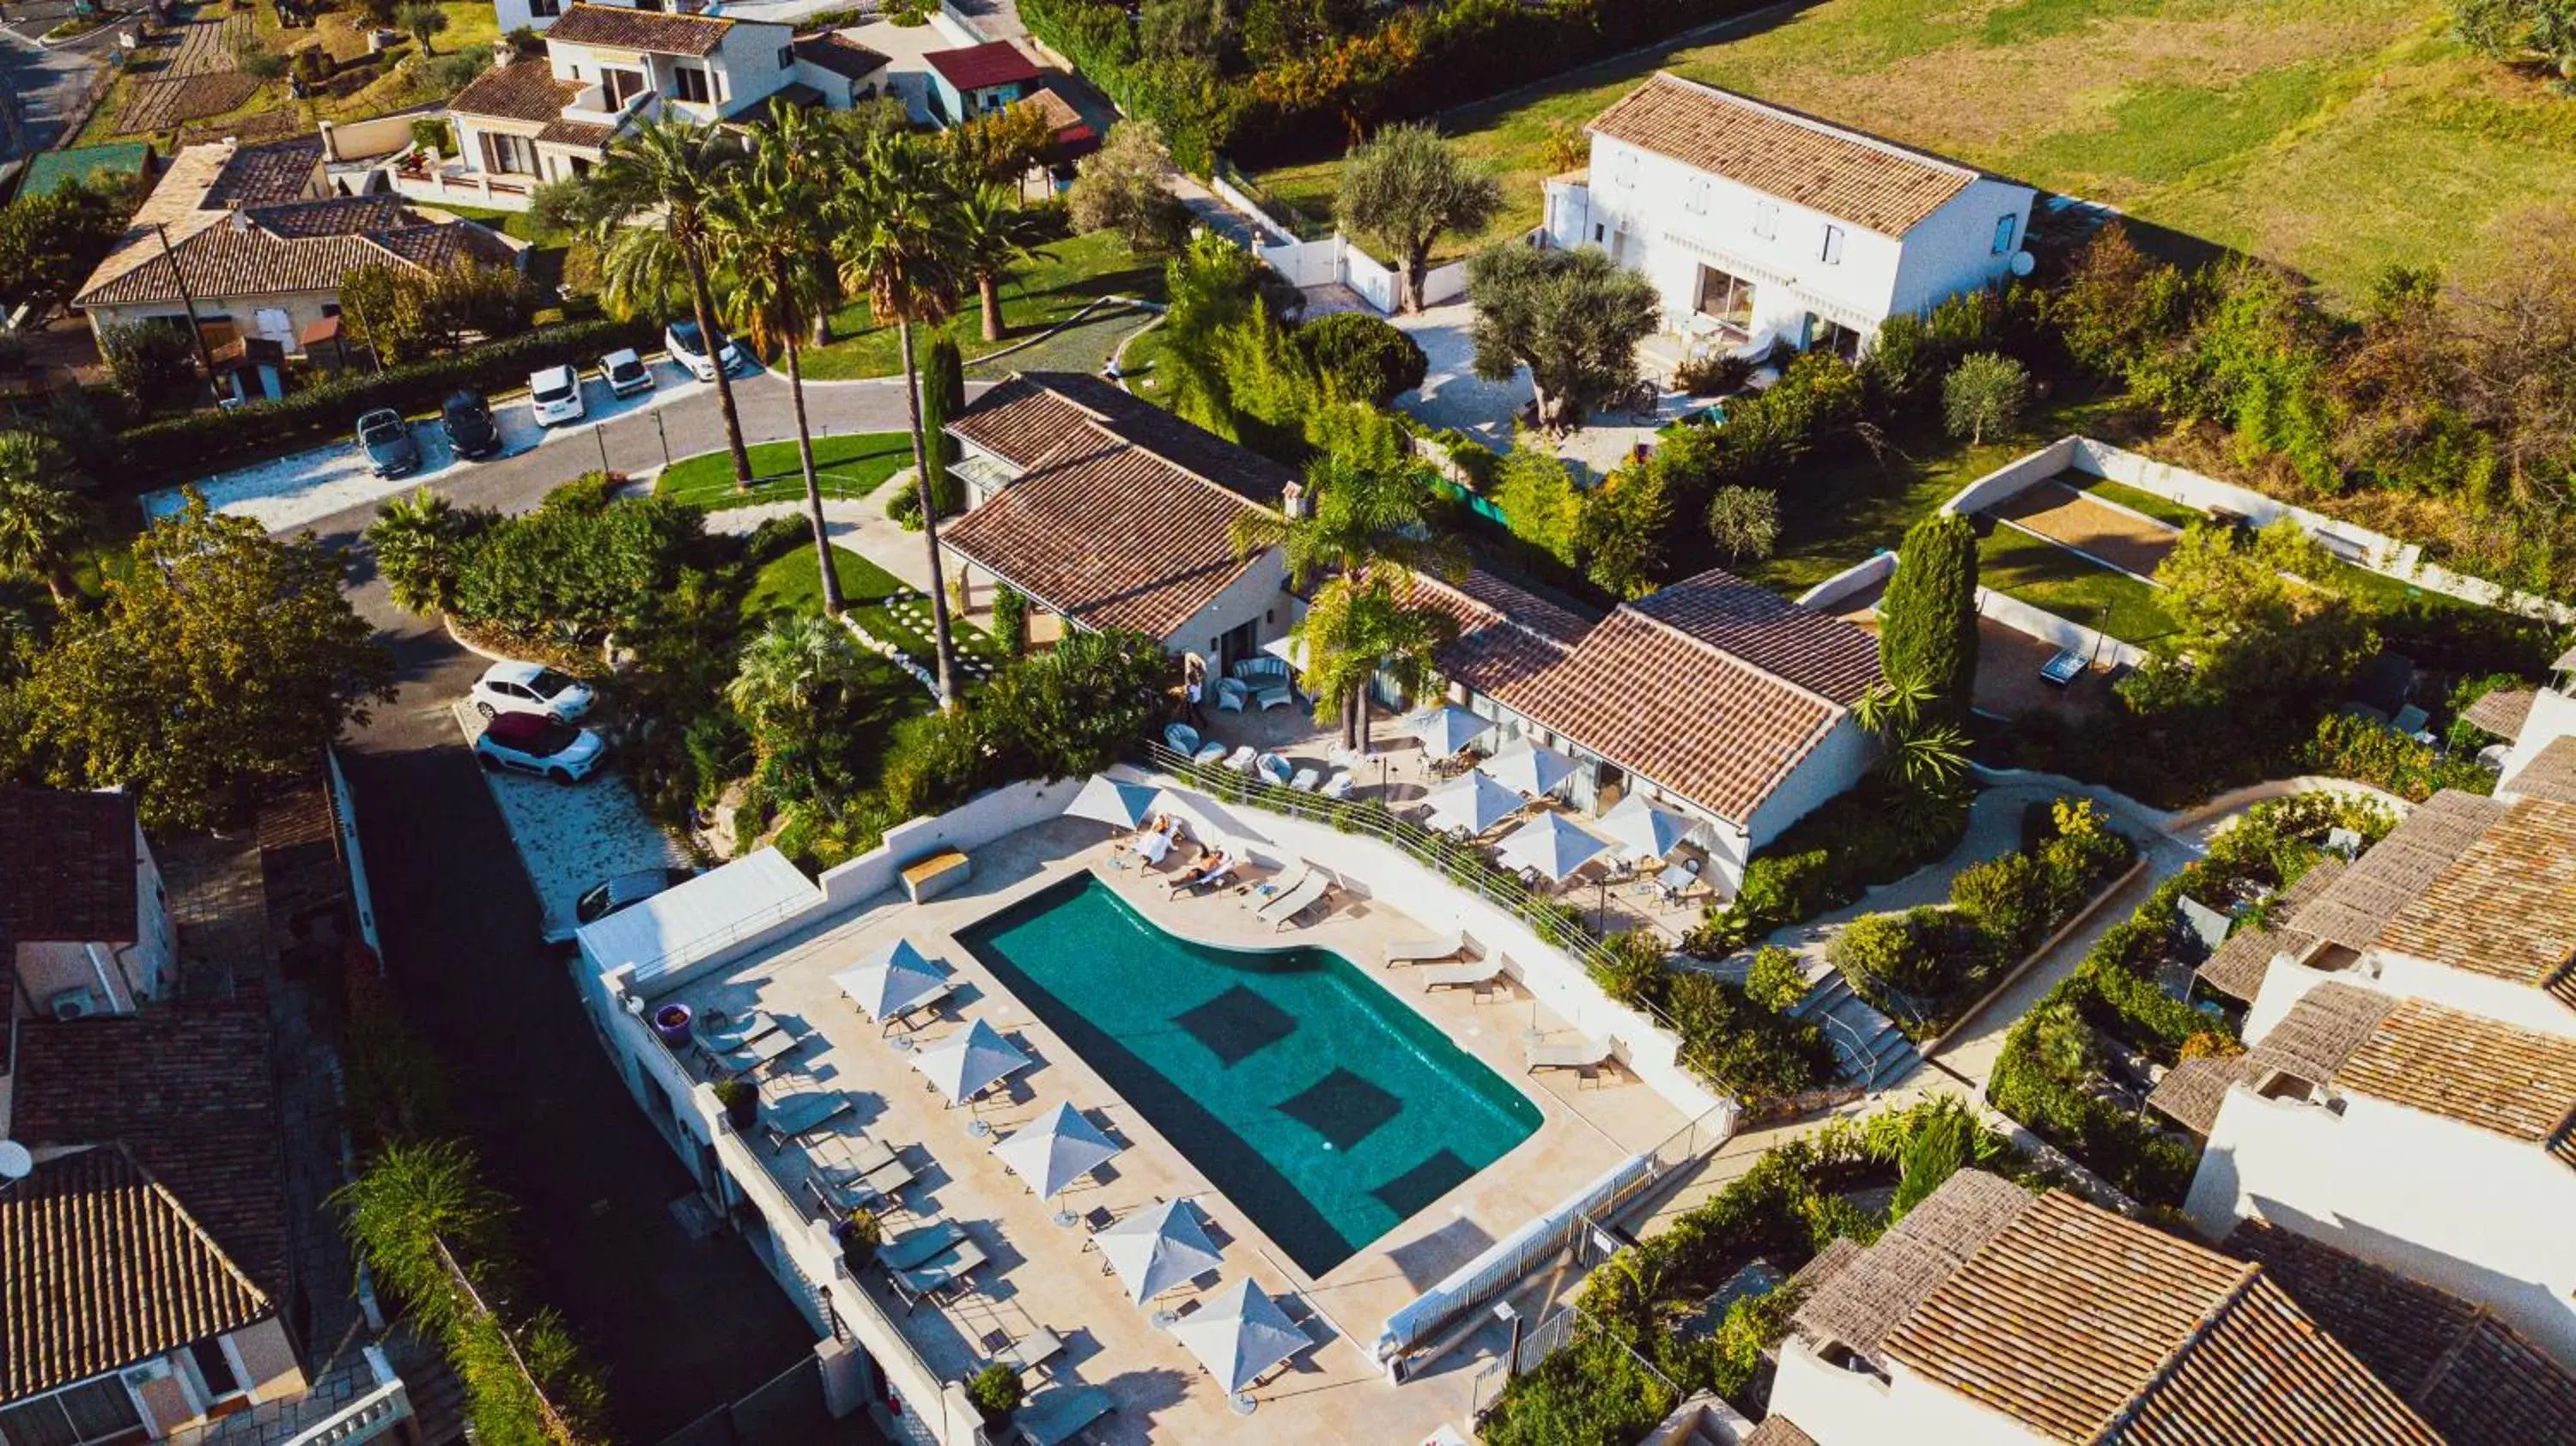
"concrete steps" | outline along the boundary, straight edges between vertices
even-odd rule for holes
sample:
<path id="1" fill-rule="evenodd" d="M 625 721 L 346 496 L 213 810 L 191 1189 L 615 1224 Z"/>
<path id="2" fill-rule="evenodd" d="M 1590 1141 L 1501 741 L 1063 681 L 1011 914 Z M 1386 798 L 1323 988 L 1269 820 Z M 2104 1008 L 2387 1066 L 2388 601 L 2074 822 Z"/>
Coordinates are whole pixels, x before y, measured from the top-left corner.
<path id="1" fill-rule="evenodd" d="M 1793 1018 L 1819 1023 L 1841 1066 L 1844 1079 L 1875 1091 L 1908 1074 L 1921 1060 L 1913 1043 L 1887 1017 L 1855 993 L 1832 966 L 1812 957 L 1806 960 L 1810 992 L 1787 1012 Z"/>

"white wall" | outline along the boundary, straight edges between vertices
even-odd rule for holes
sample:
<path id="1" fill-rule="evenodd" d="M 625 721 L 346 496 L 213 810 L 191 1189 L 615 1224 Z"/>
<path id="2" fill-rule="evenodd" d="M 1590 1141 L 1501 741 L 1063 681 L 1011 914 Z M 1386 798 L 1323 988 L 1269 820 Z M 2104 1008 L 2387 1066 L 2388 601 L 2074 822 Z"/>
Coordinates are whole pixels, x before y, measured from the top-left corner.
<path id="1" fill-rule="evenodd" d="M 2143 649 L 1996 590 L 1980 587 L 1977 594 L 1980 615 L 2057 647 L 2083 654 L 2106 667 L 2141 667 L 2149 656 Z"/>
<path id="2" fill-rule="evenodd" d="M 2328 973 L 2296 963 L 2275 963 L 2269 970 L 2244 1023 L 2243 1036 L 2249 1044 L 2259 1043 L 2309 991 L 2330 980 L 2402 998 L 2412 998 L 2468 1012 L 2522 1029 L 2564 1038 L 2576 1038 L 2576 1016 L 2543 990 L 2381 950 L 2372 950 L 2353 967 Z"/>
<path id="3" fill-rule="evenodd" d="M 1800 818 L 1860 782 L 1875 755 L 1873 739 L 1848 711 L 1809 755 L 1801 761 L 1779 788 L 1756 809 L 1748 827 L 1750 847 L 1759 851 Z"/>
<path id="4" fill-rule="evenodd" d="M 1968 484 L 1941 505 L 1941 512 L 1972 514 L 1995 506 L 2073 468 L 2081 439 L 2069 436 L 2007 464 Z"/>
<path id="5" fill-rule="evenodd" d="M 1168 633 L 1162 641 L 1167 651 L 1178 653 L 1195 652 L 1211 660 L 1219 657 L 1218 640 L 1230 630 L 1247 622 L 1255 623 L 1255 647 L 1286 634 L 1292 624 L 1291 597 L 1285 592 L 1286 574 L 1282 555 L 1273 547 L 1255 559 L 1192 617 Z"/>
<path id="6" fill-rule="evenodd" d="M 1842 602 L 1883 583 L 1893 576 L 1898 563 L 1898 554 L 1890 549 L 1882 551 L 1810 588 L 1796 600 L 1802 606 L 1831 613 Z"/>
<path id="7" fill-rule="evenodd" d="M 780 52 L 790 49 L 793 33 L 791 26 L 738 21 L 729 29 L 717 53 L 706 60 L 710 68 L 721 70 L 727 79 L 721 110 L 726 118 L 740 116 L 795 80 L 795 63 L 780 64 Z M 826 89 L 827 96 L 844 92 Z"/>
<path id="8" fill-rule="evenodd" d="M 1901 1365 L 1893 1366 L 1889 1382 L 1824 1362 L 1797 1337 L 1783 1341 L 1768 1408 L 1771 1415 L 1789 1418 L 1820 1446 L 1885 1446 L 1899 1442 L 1937 1443 L 1941 1446 L 2055 1446 L 2052 1442 L 2010 1418 L 1924 1380 Z"/>
<path id="9" fill-rule="evenodd" d="M 2033 194 L 2031 188 L 1981 176 L 1905 234 L 1891 311 L 1923 313 L 1952 296 L 1999 283 L 2009 278 L 2011 260 L 2024 246 Z M 1995 251 L 1999 219 L 2013 217 L 2010 235 L 2002 252 Z"/>
<path id="10" fill-rule="evenodd" d="M 2576 700 L 2552 687 L 2535 690 L 2532 706 L 2523 727 L 2506 759 L 2497 791 L 2499 795 L 2510 795 L 2514 778 L 2550 743 L 2561 736 L 2576 732 Z"/>
<path id="11" fill-rule="evenodd" d="M 1009 834 L 1061 815 L 1085 780 L 1025 780 L 988 791 L 940 816 L 913 819 L 888 830 L 877 849 L 823 873 L 817 880 L 825 899 L 815 919 L 850 908 L 897 886 L 902 868 L 947 848 L 969 851 Z"/>
<path id="12" fill-rule="evenodd" d="M 2569 1367 L 2576 1368 L 2576 1249 L 2569 1248 L 2566 1224 L 2576 1217 L 2576 1174 L 2540 1146 L 2362 1096 L 2346 1095 L 2340 1116 L 2320 1104 L 2267 1100 L 2238 1085 L 2223 1102 L 2186 1203 L 2186 1212 L 2204 1237 L 2221 1239 L 2236 1220 L 2253 1214 L 2488 1306 Z"/>

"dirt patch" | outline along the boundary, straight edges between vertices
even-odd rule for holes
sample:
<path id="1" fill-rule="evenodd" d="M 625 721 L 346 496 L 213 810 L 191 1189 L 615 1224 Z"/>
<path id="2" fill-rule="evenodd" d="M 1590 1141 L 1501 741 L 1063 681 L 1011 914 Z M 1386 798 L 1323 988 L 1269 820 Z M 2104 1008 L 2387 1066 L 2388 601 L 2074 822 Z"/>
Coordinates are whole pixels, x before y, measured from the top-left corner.
<path id="1" fill-rule="evenodd" d="M 207 125 L 183 127 L 176 144 L 181 147 L 232 138 L 246 145 L 289 139 L 312 132 L 313 126 L 297 108 L 284 107 Z"/>
<path id="2" fill-rule="evenodd" d="M 1990 516 L 2011 522 L 2046 539 L 2077 550 L 2143 578 L 2150 578 L 2178 540 L 2178 533 L 2167 526 L 2102 503 L 2060 482 L 2050 481 L 2031 488 L 1988 510 Z"/>
<path id="3" fill-rule="evenodd" d="M 236 70 L 139 83 L 119 117 L 119 132 L 127 134 L 165 130 L 188 122 L 222 115 L 247 103 L 259 89 L 260 81 Z"/>
<path id="4" fill-rule="evenodd" d="M 2012 718 L 2048 711 L 2073 722 L 2096 713 L 2111 702 L 2111 679 L 2107 670 L 2091 669 L 2064 688 L 2045 681 L 2040 671 L 2057 653 L 2057 647 L 1988 618 L 1980 618 L 1978 665 L 1972 691 L 1973 706 L 1981 712 Z"/>

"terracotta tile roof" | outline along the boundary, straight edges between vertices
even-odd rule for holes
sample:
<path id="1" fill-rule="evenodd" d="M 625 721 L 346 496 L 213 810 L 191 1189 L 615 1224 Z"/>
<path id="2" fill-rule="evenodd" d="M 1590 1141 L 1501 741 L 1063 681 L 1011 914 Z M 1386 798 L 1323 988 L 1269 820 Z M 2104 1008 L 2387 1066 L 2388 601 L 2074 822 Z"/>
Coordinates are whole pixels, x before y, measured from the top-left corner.
<path id="1" fill-rule="evenodd" d="M 0 916 L 0 965 L 6 965 L 17 941 L 133 943 L 138 921 L 136 823 L 133 799 L 118 793 L 0 788 Z"/>
<path id="2" fill-rule="evenodd" d="M 389 195 L 332 198 L 259 208 L 256 218 L 259 225 L 278 236 L 291 239 L 344 235 L 358 235 L 399 225 L 405 209 L 400 197 Z"/>
<path id="3" fill-rule="evenodd" d="M 1426 597 L 1459 617 L 1462 634 L 1438 659 L 1447 676 L 1723 818 L 1744 822 L 1821 741 L 1877 672 L 1874 643 L 1859 629 L 1772 596 L 1714 569 L 1648 598 L 1626 604 L 1572 637 L 1564 610 L 1545 608 L 1525 624 L 1517 611 L 1505 612 L 1493 581 L 1470 584 L 1487 595 L 1426 579 Z M 1756 659 L 1790 671 L 1786 677 Z"/>
<path id="4" fill-rule="evenodd" d="M 2301 955 L 2317 942 L 2314 936 L 2299 929 L 2277 926 L 2238 927 L 2197 971 L 2200 980 L 2218 992 L 2250 1004 L 2261 987 L 2273 958 L 2280 954 Z M 2271 913 L 2274 919 L 2293 920 L 2301 907 L 2318 896 L 2342 874 L 2348 864 L 2343 859 L 2330 856 L 2314 864 L 2278 896 Z"/>
<path id="5" fill-rule="evenodd" d="M 2392 914 L 2375 942 L 2381 948 L 2479 975 L 2542 988 L 2564 976 L 2576 954 L 2576 804 L 2532 798 L 2517 801 Z"/>
<path id="6" fill-rule="evenodd" d="M 536 122 L 554 121 L 585 87 L 581 82 L 556 80 L 546 60 L 531 59 L 493 68 L 476 77 L 449 102 L 447 109 L 464 114 Z M 577 5 L 574 10 L 591 8 Z"/>
<path id="7" fill-rule="evenodd" d="M 2440 1446 L 2439 1436 L 2255 1267 L 2054 1191 L 2020 1210 L 1885 1337 L 1881 1353 L 1931 1382 L 2011 1417 L 2049 1440 L 2124 1446 L 2204 1446 L 2220 1442 L 2261 1442 L 2268 1446 Z"/>
<path id="8" fill-rule="evenodd" d="M 944 544 L 1088 628 L 1128 628 L 1166 638 L 1248 568 L 1230 542 L 1230 527 L 1262 491 L 1273 497 L 1290 476 L 1285 469 L 1087 377 L 1041 372 L 1015 378 L 980 397 L 949 430 L 1021 468 L 1021 476 L 942 531 Z"/>
<path id="9" fill-rule="evenodd" d="M 1900 237 L 1979 178 L 1975 170 L 1729 91 L 1658 72 L 1591 121 L 1589 130 L 1882 235 Z"/>
<path id="10" fill-rule="evenodd" d="M 179 299 L 171 257 L 199 302 L 270 293 L 335 292 L 346 273 L 363 265 L 402 261 L 427 269 L 466 254 L 485 262 L 508 263 L 515 248 L 492 233 L 451 217 L 434 223 L 391 196 L 310 200 L 195 213 L 188 225 L 171 227 L 170 255 L 164 256 L 159 236 L 139 227 L 92 273 L 74 303 L 83 306 L 130 305 Z M 192 184 L 194 174 L 175 165 L 162 181 L 162 189 Z"/>
<path id="11" fill-rule="evenodd" d="M 544 33 L 548 43 L 563 42 L 642 52 L 703 57 L 717 52 L 734 22 L 726 19 L 629 8 L 624 6 L 575 3 L 566 7 L 561 17 Z"/>
<path id="12" fill-rule="evenodd" d="M 546 124 L 534 138 L 540 142 L 590 148 L 604 148 L 615 135 L 614 128 L 607 125 L 556 119 Z"/>
<path id="13" fill-rule="evenodd" d="M 817 35 L 796 37 L 792 43 L 796 59 L 850 79 L 863 79 L 890 64 L 887 57 L 836 31 L 827 31 Z"/>
<path id="14" fill-rule="evenodd" d="M 323 162 L 322 138 L 314 134 L 270 143 L 237 147 L 199 203 L 202 208 L 216 210 L 274 205 L 311 198 L 316 194 L 318 170 Z"/>
<path id="15" fill-rule="evenodd" d="M 2413 809 L 2405 820 L 2358 859 L 2290 922 L 2302 931 L 2355 950 L 2374 948 L 2391 919 L 2469 848 L 2507 809 L 2501 801 L 2448 789 Z"/>
<path id="16" fill-rule="evenodd" d="M 1813 1438 L 1785 1417 L 1773 1414 L 1760 1423 L 1744 1440 L 1743 1446 L 1817 1446 Z"/>
<path id="17" fill-rule="evenodd" d="M 2148 1096 L 2147 1104 L 2203 1138 L 2210 1135 L 2230 1087 L 2246 1080 L 2247 1058 L 2239 1056 L 2228 1058 L 2199 1057 L 2181 1061 L 2160 1079 Z"/>
<path id="18" fill-rule="evenodd" d="M 2518 738 L 2536 697 L 2535 690 L 2527 689 L 2498 689 L 2481 696 L 2462 712 L 2461 719 L 2495 736 L 2510 741 Z"/>
<path id="19" fill-rule="evenodd" d="M 1070 102 L 1051 87 L 1042 87 L 1013 105 L 1032 107 L 1049 126 L 1053 136 L 1050 158 L 1059 162 L 1078 158 L 1098 148 L 1100 136 Z"/>
<path id="20" fill-rule="evenodd" d="M 1458 621 L 1461 635 L 1500 623 L 1509 623 L 1549 640 L 1570 645 L 1579 642 L 1599 621 L 1481 569 L 1474 569 L 1460 579 L 1442 580 L 1435 602 Z"/>
<path id="21" fill-rule="evenodd" d="M 239 1270 L 187 1209 L 124 1149 L 110 1145 L 49 1159 L 0 1199 L 0 1402 L 68 1385 L 254 1322 L 275 1313 L 274 1299 Z"/>
<path id="22" fill-rule="evenodd" d="M 1018 82 L 1038 80 L 1041 71 L 1029 57 L 1008 40 L 997 40 L 969 47 L 926 52 L 921 58 L 961 93 Z"/>
<path id="23" fill-rule="evenodd" d="M 2243 1057 L 2248 1065 L 2247 1080 L 2257 1080 L 2276 1070 L 2321 1088 L 2332 1083 L 2346 1062 L 2366 1043 L 2398 1001 L 2391 996 L 2337 981 L 2318 983 L 2299 999 Z"/>
<path id="24" fill-rule="evenodd" d="M 287 1233 L 282 1156 L 266 1000 L 254 983 L 227 1000 L 153 1006 L 141 1014 L 61 1022 L 45 1019 L 20 1021 L 11 1128 L 14 1137 L 32 1148 L 120 1144 L 129 1149 L 257 1287 L 283 1295 L 287 1273 Z"/>
<path id="25" fill-rule="evenodd" d="M 2576 1040 L 2517 1028 L 2466 1012 L 2410 998 L 2394 1007 L 2333 1076 L 2337 1087 L 2473 1125 L 2513 1139 L 2542 1143 L 2552 1140 L 2576 1113 Z"/>
<path id="26" fill-rule="evenodd" d="M 2567 1441 L 2576 1430 L 2576 1378 L 2485 1308 L 2291 1230 L 2252 1217 L 2238 1223 L 2221 1247 L 2230 1254 L 2262 1264 L 2266 1273 L 2360 1361 L 2426 1418 L 2451 1446 L 2524 1446 Z"/>
<path id="27" fill-rule="evenodd" d="M 2576 803 L 2576 736 L 2561 736 L 2550 741 L 2507 780 L 2499 784 L 2499 791 L 2516 798 L 2533 798 L 2565 803 Z"/>
<path id="28" fill-rule="evenodd" d="M 1864 1248 L 1840 1238 L 1793 1279 L 1809 1291 L 1792 1318 L 1792 1329 L 1813 1344 L 1837 1343 L 1866 1355 L 1877 1356 L 1889 1335 L 2034 1201 L 2032 1195 L 2007 1181 L 1981 1171 L 1961 1170 L 1872 1245 Z"/>

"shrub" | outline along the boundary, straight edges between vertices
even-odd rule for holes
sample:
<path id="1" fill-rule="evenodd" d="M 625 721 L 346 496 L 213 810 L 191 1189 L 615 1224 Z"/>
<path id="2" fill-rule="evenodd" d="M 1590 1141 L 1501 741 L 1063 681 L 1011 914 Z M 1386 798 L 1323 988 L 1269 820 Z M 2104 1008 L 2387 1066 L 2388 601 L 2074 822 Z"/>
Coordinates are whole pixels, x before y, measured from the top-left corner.
<path id="1" fill-rule="evenodd" d="M 700 535 L 701 515 L 663 498 L 629 498 L 590 512 L 554 505 L 497 523 L 476 537 L 458 571 L 453 608 L 459 617 L 525 635 L 548 629 L 590 638 L 629 619 L 672 583 L 683 549 Z"/>
<path id="2" fill-rule="evenodd" d="M 1694 397 L 1727 395 L 1740 391 L 1747 385 L 1755 368 L 1752 359 L 1728 353 L 1715 353 L 1688 358 L 1675 369 L 1672 382 L 1676 390 Z"/>
<path id="3" fill-rule="evenodd" d="M 1988 933 L 2010 952 L 2019 953 L 2037 940 L 2058 911 L 2050 871 L 2039 859 L 2018 851 L 1962 870 L 1952 880 L 1950 895 L 1953 906 L 1972 923 Z"/>
<path id="4" fill-rule="evenodd" d="M 1386 408 L 1400 395 L 1419 386 L 1427 374 L 1427 359 L 1422 349 L 1407 333 L 1379 318 L 1358 311 L 1327 314 L 1296 329 L 1295 340 L 1320 379 L 1339 397 Z"/>
<path id="5" fill-rule="evenodd" d="M 2031 383 L 2028 371 L 2020 362 L 1996 353 L 1975 353 L 1962 358 L 1944 380 L 1942 397 L 1945 428 L 1950 436 L 1981 446 L 1988 436 L 2007 436 L 2017 428 L 2030 400 Z"/>
<path id="6" fill-rule="evenodd" d="M 111 323 L 99 335 L 99 346 L 118 391 L 139 407 L 149 407 L 189 388 L 195 379 L 196 363 L 194 342 L 185 326 L 157 320 L 128 323 Z M 234 413 L 216 412 L 197 415 L 230 415 Z"/>
<path id="7" fill-rule="evenodd" d="M 653 321 L 640 318 L 572 323 L 372 373 L 354 375 L 296 392 L 282 399 L 194 413 L 128 430 L 121 440 L 133 463 L 127 473 L 136 492 L 209 470 L 216 464 L 258 452 L 275 452 L 346 433 L 360 414 L 384 406 L 409 414 L 430 410 L 460 386 L 492 391 L 521 386 L 531 372 L 557 364 L 585 366 L 604 353 L 622 347 L 650 348 L 657 337 Z"/>
<path id="8" fill-rule="evenodd" d="M 971 1402 L 983 1415 L 988 1424 L 995 1424 L 1008 1417 L 1022 1402 L 1024 1391 L 1019 1370 L 1007 1364 L 996 1362 L 985 1367 L 967 1382 L 966 1390 Z"/>
<path id="9" fill-rule="evenodd" d="M 1449 460 L 1467 479 L 1479 491 L 1491 488 L 1499 477 L 1502 469 L 1502 455 L 1460 429 L 1448 428 L 1433 434 L 1431 440 L 1444 450 Z"/>
<path id="10" fill-rule="evenodd" d="M 994 635 L 1008 657 L 1015 659 L 1025 656 L 1028 650 L 1027 603 L 1025 596 L 1008 585 L 998 587 L 992 600 L 991 622 Z"/>
<path id="11" fill-rule="evenodd" d="M 1968 821 L 1968 797 L 1929 798 L 1874 778 L 1824 804 L 1793 825 L 1750 861 L 1735 901 L 1694 930 L 1684 946 L 1697 955 L 1712 956 L 1744 947 L 1760 936 L 1856 900 L 1869 887 L 1897 879 L 1956 848 Z"/>
<path id="12" fill-rule="evenodd" d="M 2447 788 L 2482 794 L 2491 793 L 2496 777 L 2470 758 L 2448 756 L 2367 717 L 2337 713 L 2322 719 L 2313 738 L 2301 751 L 2300 762 L 2313 772 L 2369 783 L 2414 802 Z"/>
<path id="13" fill-rule="evenodd" d="M 1748 967 L 1745 990 L 1754 1002 L 1776 1013 L 1785 1013 L 1803 1000 L 1811 988 L 1803 973 L 1799 956 L 1780 946 L 1766 946 L 1756 952 Z"/>
<path id="14" fill-rule="evenodd" d="M 1882 671 L 1890 678 L 1919 682 L 1931 692 L 1936 719 L 1963 720 L 1970 707 L 1978 656 L 1977 588 L 1978 584 L 1977 541 L 1973 524 L 1956 513 L 1935 513 L 1910 527 L 1900 547 L 1897 566 L 1882 597 L 1879 648 Z"/>
<path id="15" fill-rule="evenodd" d="M 450 122 L 440 117 L 422 117 L 411 121 L 409 133 L 413 145 L 443 155 L 456 154 L 455 132 Z"/>

